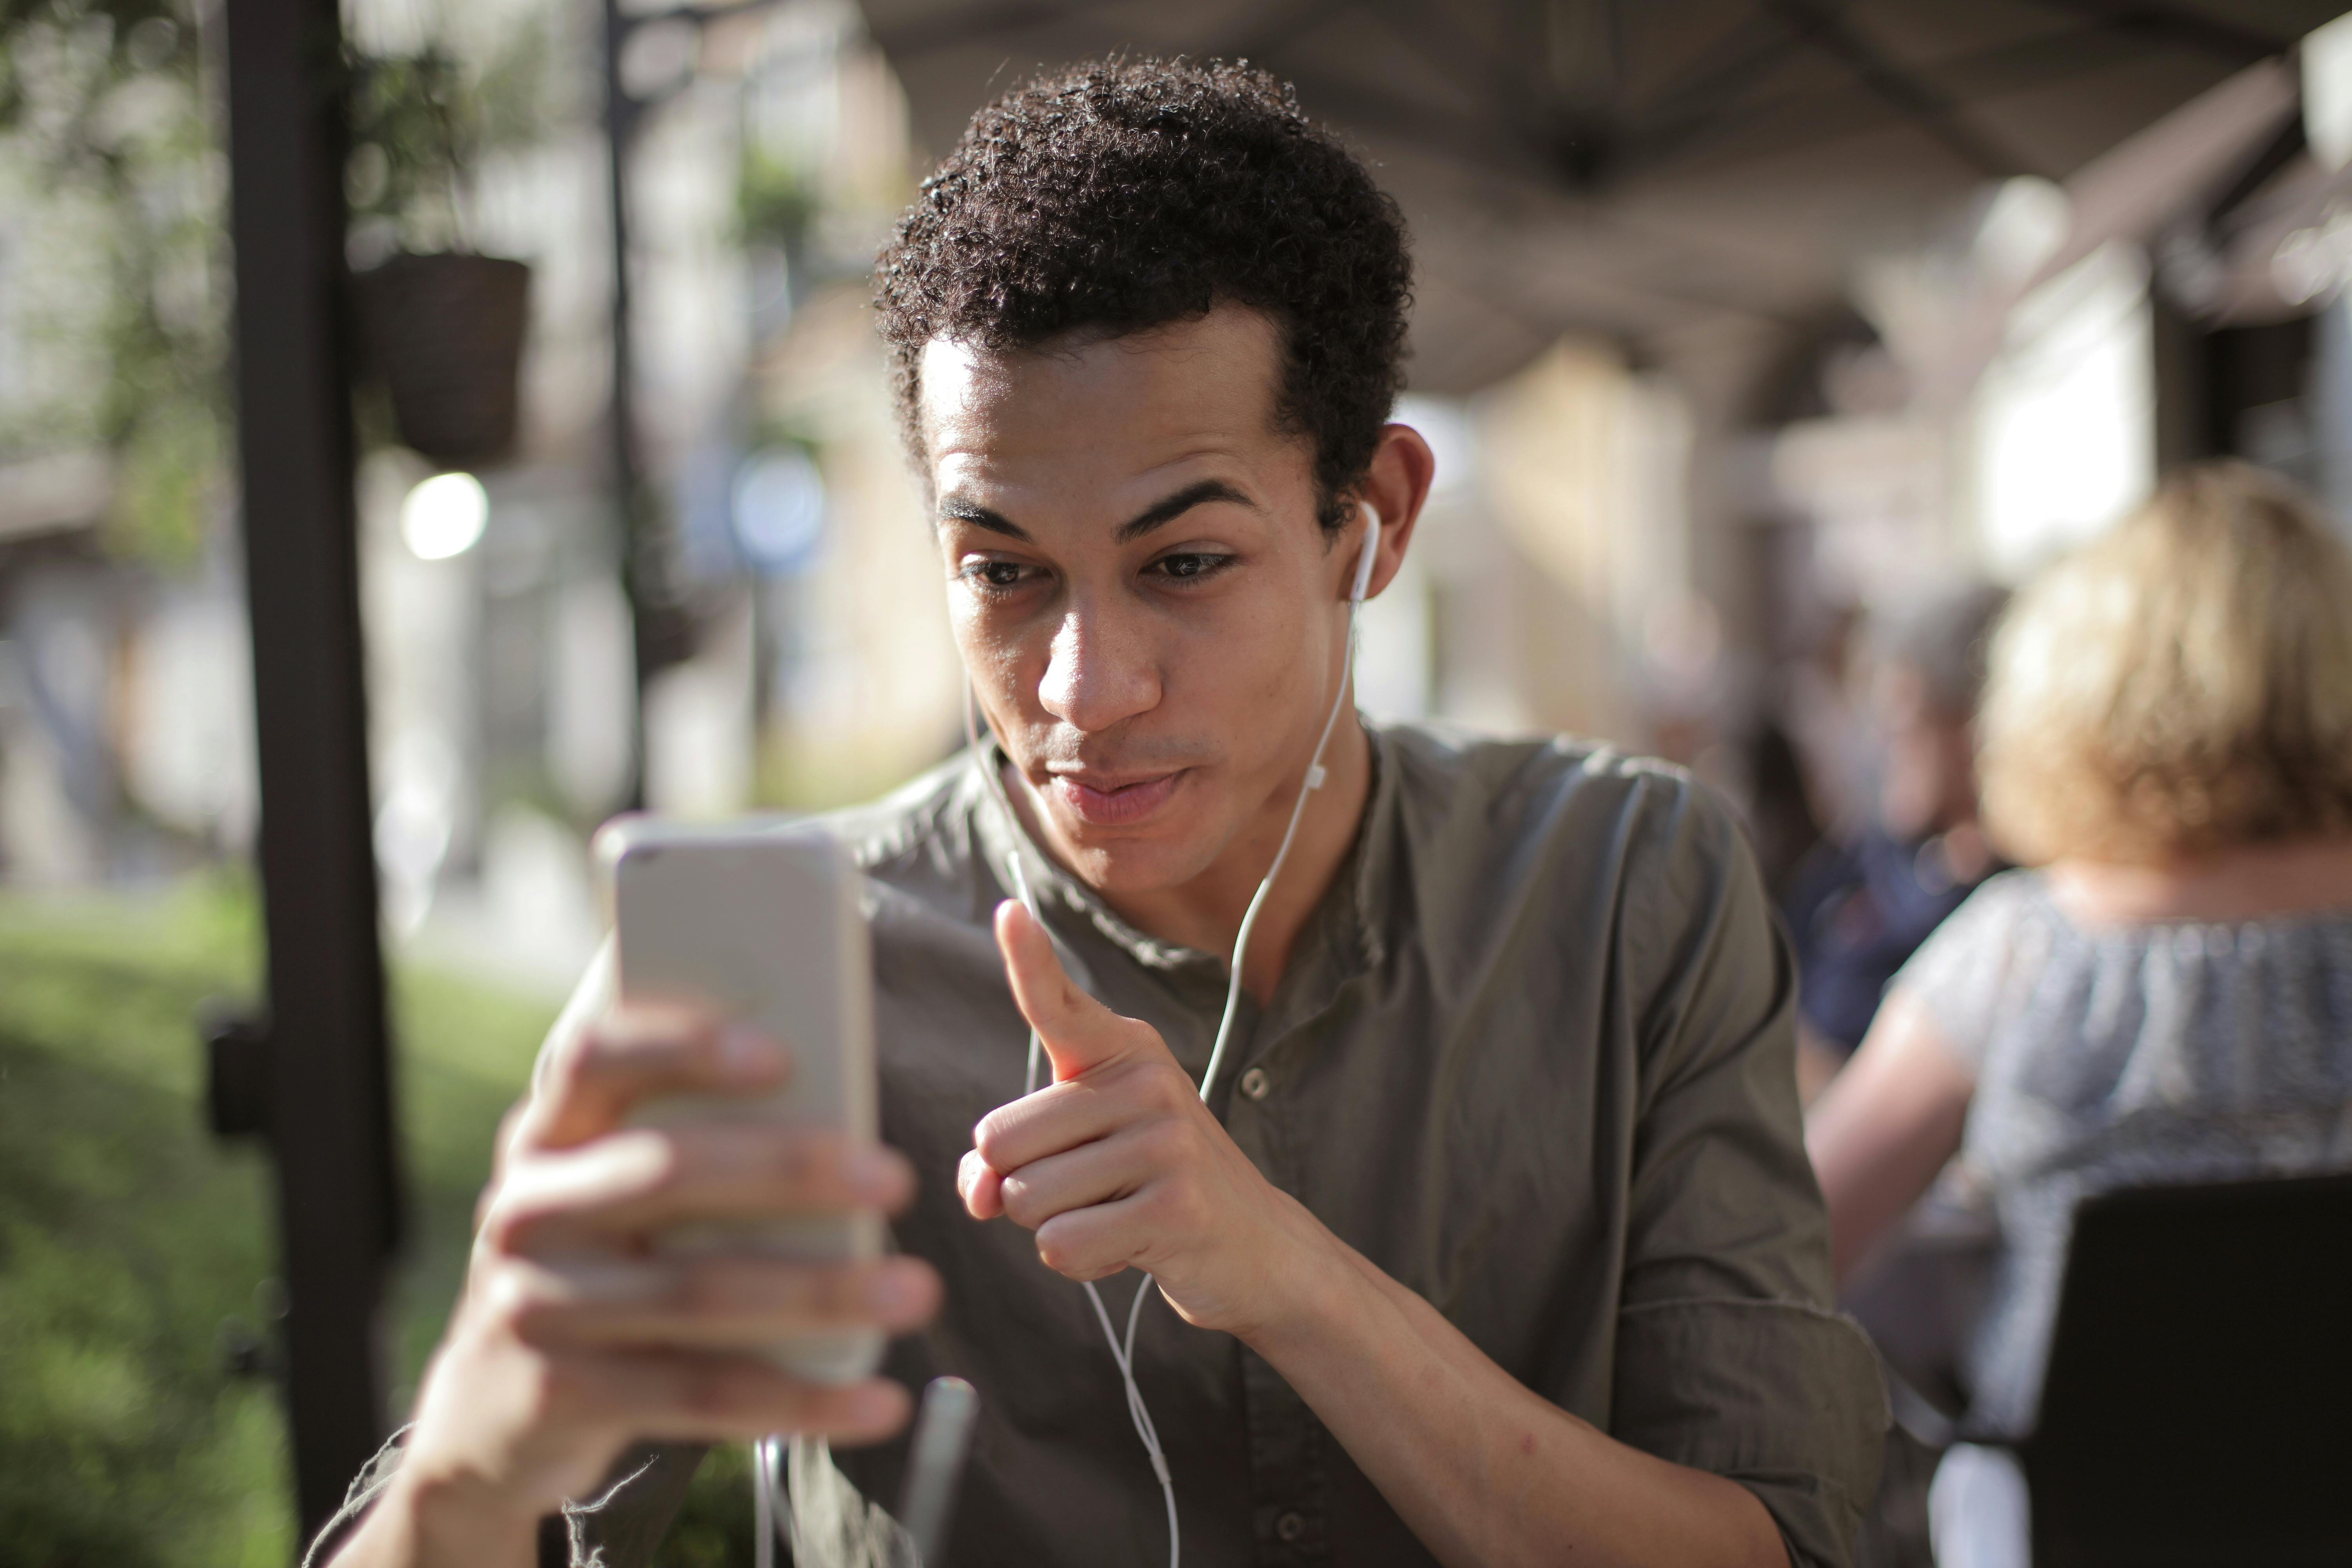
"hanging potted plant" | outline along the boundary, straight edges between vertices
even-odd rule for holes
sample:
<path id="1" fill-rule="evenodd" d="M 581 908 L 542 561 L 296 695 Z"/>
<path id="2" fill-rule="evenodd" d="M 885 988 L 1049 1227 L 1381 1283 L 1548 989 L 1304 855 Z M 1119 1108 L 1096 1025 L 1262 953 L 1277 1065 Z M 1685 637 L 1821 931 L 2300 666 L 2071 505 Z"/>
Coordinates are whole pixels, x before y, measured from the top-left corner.
<path id="1" fill-rule="evenodd" d="M 520 358 L 529 316 L 530 268 L 522 262 L 478 254 L 470 246 L 466 183 L 481 143 L 479 98 L 467 90 L 456 61 L 438 47 L 403 57 L 352 55 L 349 63 L 352 150 L 346 174 L 356 250 L 390 252 L 353 274 L 356 312 L 367 364 L 386 390 L 400 441 L 443 468 L 476 468 L 509 453 L 517 432 Z"/>

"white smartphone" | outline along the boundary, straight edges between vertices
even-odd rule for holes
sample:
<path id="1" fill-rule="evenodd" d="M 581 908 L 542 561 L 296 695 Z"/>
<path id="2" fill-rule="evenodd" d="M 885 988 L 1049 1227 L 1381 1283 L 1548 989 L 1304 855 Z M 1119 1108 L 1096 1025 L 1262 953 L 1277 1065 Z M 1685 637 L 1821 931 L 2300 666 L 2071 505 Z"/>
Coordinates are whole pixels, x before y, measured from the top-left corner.
<path id="1" fill-rule="evenodd" d="M 624 1004 L 683 1003 L 755 1026 L 788 1048 L 794 1067 L 783 1089 L 768 1095 L 673 1095 L 646 1102 L 632 1120 L 646 1126 L 727 1119 L 832 1130 L 863 1141 L 877 1137 L 870 949 L 855 865 L 834 837 L 814 827 L 753 819 L 712 826 L 635 815 L 610 822 L 597 834 L 594 855 L 613 913 L 616 986 Z M 752 1252 L 811 1262 L 866 1261 L 880 1255 L 883 1235 L 879 1215 L 862 1214 L 702 1223 L 672 1229 L 659 1245 L 669 1253 Z M 797 1376 L 826 1384 L 850 1383 L 875 1371 L 885 1346 L 879 1331 L 859 1330 L 795 1338 L 769 1347 L 769 1358 Z"/>

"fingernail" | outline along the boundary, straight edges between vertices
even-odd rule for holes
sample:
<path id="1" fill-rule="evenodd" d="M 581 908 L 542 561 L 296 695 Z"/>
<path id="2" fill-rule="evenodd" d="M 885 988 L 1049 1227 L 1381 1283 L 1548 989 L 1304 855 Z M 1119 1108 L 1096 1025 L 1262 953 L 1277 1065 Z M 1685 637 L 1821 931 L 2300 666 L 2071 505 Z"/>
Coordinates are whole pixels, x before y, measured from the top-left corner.
<path id="1" fill-rule="evenodd" d="M 738 1024 L 727 1026 L 719 1036 L 720 1070 L 729 1079 L 740 1082 L 758 1082 L 772 1077 L 781 1069 L 784 1058 L 781 1047 L 764 1034 L 748 1025 Z"/>

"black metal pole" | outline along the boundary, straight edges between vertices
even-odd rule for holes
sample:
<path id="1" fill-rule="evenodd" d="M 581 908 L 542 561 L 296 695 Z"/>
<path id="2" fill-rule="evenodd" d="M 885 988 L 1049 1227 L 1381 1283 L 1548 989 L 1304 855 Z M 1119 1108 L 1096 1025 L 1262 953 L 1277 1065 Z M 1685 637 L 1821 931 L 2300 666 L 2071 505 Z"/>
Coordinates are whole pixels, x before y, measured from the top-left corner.
<path id="1" fill-rule="evenodd" d="M 621 58 L 628 26 L 617 0 L 604 0 L 604 79 L 612 279 L 610 353 L 609 458 L 615 493 L 625 505 L 639 483 L 635 441 L 633 351 L 630 326 L 632 301 L 630 216 L 627 197 L 627 164 L 635 110 L 622 79 Z"/>
<path id="2" fill-rule="evenodd" d="M 385 1429 L 379 1323 L 385 1265 L 398 1230 L 398 1201 L 368 774 L 357 564 L 342 182 L 345 132 L 337 0 L 226 0 L 239 457 L 262 806 L 258 859 L 265 893 L 269 1014 L 258 1062 L 262 1121 L 276 1159 L 287 1313 L 284 1366 L 304 1539 L 332 1512 Z"/>
<path id="3" fill-rule="evenodd" d="M 604 119 L 612 281 L 609 317 L 608 467 L 619 546 L 622 586 L 632 614 L 634 689 L 631 704 L 631 763 L 625 805 L 644 805 L 645 759 L 644 701 L 647 681 L 660 668 L 667 637 L 661 616 L 662 575 L 638 459 L 634 397 L 632 247 L 627 172 L 638 108 L 623 81 L 622 58 L 630 26 L 618 0 L 603 0 Z"/>

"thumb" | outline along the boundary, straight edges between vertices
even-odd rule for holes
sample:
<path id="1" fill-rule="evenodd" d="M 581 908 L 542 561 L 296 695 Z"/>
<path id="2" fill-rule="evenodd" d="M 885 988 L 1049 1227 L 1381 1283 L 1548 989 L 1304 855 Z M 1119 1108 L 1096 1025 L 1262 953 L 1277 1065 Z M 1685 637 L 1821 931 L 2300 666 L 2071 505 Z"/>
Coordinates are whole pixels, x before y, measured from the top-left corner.
<path id="1" fill-rule="evenodd" d="M 1148 1025 L 1117 1015 L 1070 980 L 1046 931 L 1021 903 L 1009 900 L 996 907 L 994 930 L 1016 1003 L 1039 1038 L 1052 1065 L 1054 1081 L 1066 1081 L 1149 1049 L 1166 1050 Z"/>

